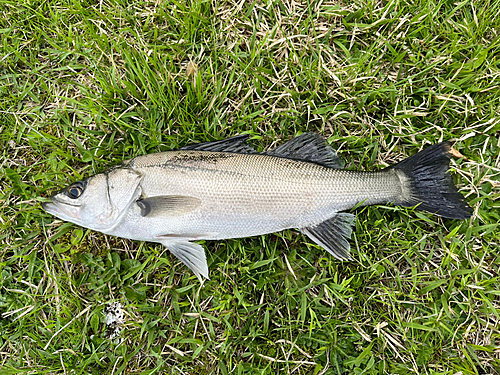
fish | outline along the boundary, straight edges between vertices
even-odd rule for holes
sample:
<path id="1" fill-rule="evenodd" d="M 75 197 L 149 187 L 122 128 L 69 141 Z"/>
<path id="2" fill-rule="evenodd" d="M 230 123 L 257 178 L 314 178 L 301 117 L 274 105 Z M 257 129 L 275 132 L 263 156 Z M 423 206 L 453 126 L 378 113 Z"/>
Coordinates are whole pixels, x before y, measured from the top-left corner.
<path id="1" fill-rule="evenodd" d="M 458 154 L 447 141 L 430 146 L 404 160 L 381 170 L 369 172 L 344 169 L 344 164 L 332 146 L 317 133 L 304 133 L 269 151 L 259 153 L 247 143 L 249 135 L 240 135 L 217 141 L 192 144 L 176 150 L 138 156 L 86 179 L 73 183 L 42 204 L 44 210 L 60 219 L 109 235 L 135 240 L 160 243 L 186 265 L 202 281 L 210 276 L 204 247 L 195 241 L 251 237 L 295 228 L 338 260 L 352 260 L 349 241 L 355 222 L 355 215 L 348 211 L 355 207 L 391 203 L 398 206 L 413 207 L 450 219 L 469 219 L 473 211 L 454 184 L 448 170 L 451 157 Z"/>

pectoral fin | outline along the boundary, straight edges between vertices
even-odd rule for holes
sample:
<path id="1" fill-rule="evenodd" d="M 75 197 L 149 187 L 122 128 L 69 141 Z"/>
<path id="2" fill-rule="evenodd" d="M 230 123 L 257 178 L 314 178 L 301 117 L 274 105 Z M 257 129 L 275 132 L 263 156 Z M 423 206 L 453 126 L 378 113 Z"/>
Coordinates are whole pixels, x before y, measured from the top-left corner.
<path id="1" fill-rule="evenodd" d="M 197 208 L 201 204 L 201 200 L 195 197 L 175 195 L 170 195 L 168 196 L 158 196 L 150 197 L 138 200 L 136 203 L 141 210 L 141 215 L 144 217 L 178 216 L 186 214 Z"/>
<path id="2" fill-rule="evenodd" d="M 350 251 L 350 246 L 348 239 L 351 237 L 352 229 L 355 219 L 355 215 L 347 213 L 339 213 L 331 218 L 317 225 L 300 229 L 301 232 L 305 234 L 316 243 L 325 249 L 337 259 L 342 260 L 351 260 Z"/>
<path id="3" fill-rule="evenodd" d="M 203 277 L 209 280 L 209 272 L 204 249 L 201 245 L 187 241 L 171 242 L 165 241 L 161 243 L 167 247 L 169 251 L 175 255 L 180 260 L 194 272 L 201 282 L 203 281 Z"/>

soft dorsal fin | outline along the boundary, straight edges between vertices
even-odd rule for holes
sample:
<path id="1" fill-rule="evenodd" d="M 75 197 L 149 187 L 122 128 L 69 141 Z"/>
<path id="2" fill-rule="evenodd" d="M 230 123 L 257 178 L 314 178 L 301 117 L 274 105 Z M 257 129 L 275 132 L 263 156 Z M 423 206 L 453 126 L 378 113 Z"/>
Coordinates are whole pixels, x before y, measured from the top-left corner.
<path id="1" fill-rule="evenodd" d="M 200 143 L 188 145 L 180 149 L 183 150 L 194 150 L 201 151 L 224 152 L 235 153 L 250 154 L 254 154 L 259 153 L 245 142 L 249 139 L 249 134 L 244 134 L 217 141 Z"/>
<path id="2" fill-rule="evenodd" d="M 136 203 L 141 210 L 141 216 L 146 217 L 179 216 L 195 210 L 201 204 L 201 200 L 195 197 L 175 195 L 169 195 L 165 196 L 157 196 L 140 199 Z"/>
<path id="3" fill-rule="evenodd" d="M 326 141 L 323 137 L 315 133 L 305 133 L 265 153 L 269 155 L 311 162 L 335 169 L 342 169 L 344 164 L 335 151 Z"/>
<path id="4" fill-rule="evenodd" d="M 331 218 L 312 227 L 301 228 L 300 231 L 305 234 L 316 243 L 325 249 L 337 259 L 342 260 L 351 260 L 350 251 L 350 246 L 348 239 L 351 237 L 352 229 L 355 219 L 355 215 L 347 213 L 339 213 Z"/>

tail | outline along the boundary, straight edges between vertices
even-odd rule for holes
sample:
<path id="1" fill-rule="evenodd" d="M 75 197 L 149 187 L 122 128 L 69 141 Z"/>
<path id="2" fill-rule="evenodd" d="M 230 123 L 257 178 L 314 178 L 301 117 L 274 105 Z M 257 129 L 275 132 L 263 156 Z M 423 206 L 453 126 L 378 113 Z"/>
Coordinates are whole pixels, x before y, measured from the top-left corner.
<path id="1" fill-rule="evenodd" d="M 449 165 L 450 158 L 453 156 L 450 142 L 444 142 L 429 147 L 422 151 L 390 167 L 396 171 L 401 180 L 403 188 L 402 197 L 400 201 L 395 202 L 396 204 L 407 207 L 412 207 L 418 205 L 418 209 L 424 210 L 447 218 L 458 219 L 465 219 L 471 216 L 472 210 L 458 191 L 453 182 L 451 177 L 447 172 Z"/>

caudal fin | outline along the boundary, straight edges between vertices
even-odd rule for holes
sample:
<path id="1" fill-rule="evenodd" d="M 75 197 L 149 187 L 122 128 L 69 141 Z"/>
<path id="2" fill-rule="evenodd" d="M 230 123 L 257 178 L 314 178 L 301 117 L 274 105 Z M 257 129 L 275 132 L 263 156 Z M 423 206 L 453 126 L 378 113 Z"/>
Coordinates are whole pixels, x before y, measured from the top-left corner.
<path id="1" fill-rule="evenodd" d="M 449 161 L 452 156 L 452 149 L 450 142 L 444 142 L 429 147 L 418 153 L 388 168 L 396 170 L 402 182 L 403 188 L 402 200 L 395 203 L 407 207 L 418 206 L 418 209 L 424 210 L 444 217 L 456 219 L 465 219 L 471 216 L 472 210 L 458 191 L 453 182 L 451 176 L 446 172 L 449 168 Z"/>

